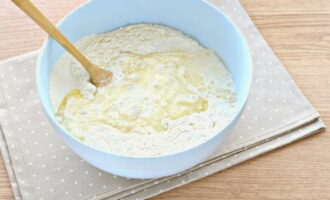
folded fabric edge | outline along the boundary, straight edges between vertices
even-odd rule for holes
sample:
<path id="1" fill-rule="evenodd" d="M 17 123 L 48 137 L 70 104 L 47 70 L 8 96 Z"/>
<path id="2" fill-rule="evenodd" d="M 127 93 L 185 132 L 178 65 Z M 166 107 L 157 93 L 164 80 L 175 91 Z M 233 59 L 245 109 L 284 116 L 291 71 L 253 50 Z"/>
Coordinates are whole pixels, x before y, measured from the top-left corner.
<path id="1" fill-rule="evenodd" d="M 27 57 L 31 56 L 35 56 L 39 54 L 40 49 L 37 49 L 29 52 L 27 52 L 23 54 L 11 57 L 8 58 L 0 61 L 0 66 L 10 62 L 18 60 L 19 62 L 21 59 L 25 59 Z"/>
<path id="2" fill-rule="evenodd" d="M 180 175 L 175 177 L 170 177 L 171 181 L 169 182 L 165 180 L 156 184 L 152 184 L 148 187 L 143 187 L 134 189 L 134 193 L 131 191 L 126 192 L 126 195 L 119 196 L 115 195 L 107 198 L 103 196 L 101 199 L 111 200 L 118 199 L 128 200 L 133 199 L 142 199 L 151 197 L 191 182 L 205 177 L 218 172 L 245 161 L 251 159 L 268 152 L 283 146 L 299 140 L 314 134 L 319 133 L 325 130 L 325 126 L 321 119 L 317 119 L 317 120 L 313 122 L 308 124 L 304 127 L 301 127 L 291 132 L 273 138 L 263 143 L 257 143 L 256 145 L 252 146 L 245 150 L 231 155 L 223 159 L 218 160 L 214 160 L 214 161 Z M 211 170 L 192 179 L 188 181 L 179 181 L 186 176 L 193 174 L 214 165 L 220 165 L 219 168 Z M 157 192 L 153 193 L 147 192 L 154 187 L 164 187 Z M 225 163 L 232 159 L 234 159 L 229 165 Z M 180 183 L 173 185 L 173 179 Z"/>
<path id="3" fill-rule="evenodd" d="M 22 196 L 21 195 L 20 188 L 19 190 L 17 179 L 14 171 L 13 166 L 11 162 L 11 158 L 9 154 L 8 148 L 4 138 L 4 133 L 1 126 L 0 127 L 0 151 L 3 161 L 10 183 L 14 196 L 15 199 L 21 199 Z"/>

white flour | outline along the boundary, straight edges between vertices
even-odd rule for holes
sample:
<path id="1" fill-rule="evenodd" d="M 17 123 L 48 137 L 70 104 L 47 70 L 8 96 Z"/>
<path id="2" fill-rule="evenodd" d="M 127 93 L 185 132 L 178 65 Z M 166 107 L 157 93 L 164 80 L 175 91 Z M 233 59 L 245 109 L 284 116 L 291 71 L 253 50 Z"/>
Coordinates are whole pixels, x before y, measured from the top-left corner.
<path id="1" fill-rule="evenodd" d="M 217 56 L 211 51 L 203 48 L 197 42 L 177 31 L 163 26 L 144 24 L 125 27 L 109 33 L 88 36 L 78 41 L 77 46 L 92 62 L 101 67 L 112 71 L 114 75 L 112 82 L 104 88 L 96 89 L 89 81 L 89 76 L 79 63 L 66 53 L 58 60 L 53 69 L 50 82 L 50 93 L 54 109 L 57 113 L 59 122 L 73 135 L 85 143 L 96 148 L 112 153 L 129 156 L 144 157 L 152 157 L 181 151 L 201 143 L 208 139 L 230 120 L 236 109 L 236 104 L 234 88 L 230 75 Z M 74 89 L 80 89 L 80 94 Z"/>

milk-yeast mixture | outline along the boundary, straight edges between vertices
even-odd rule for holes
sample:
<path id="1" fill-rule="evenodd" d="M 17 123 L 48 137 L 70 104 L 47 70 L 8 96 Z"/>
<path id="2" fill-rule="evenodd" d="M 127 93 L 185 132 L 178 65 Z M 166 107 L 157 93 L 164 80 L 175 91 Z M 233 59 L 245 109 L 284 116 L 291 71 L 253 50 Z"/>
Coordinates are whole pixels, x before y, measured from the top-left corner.
<path id="1" fill-rule="evenodd" d="M 114 76 L 110 84 L 105 87 L 96 89 L 89 81 L 89 75 L 75 59 L 66 53 L 58 60 L 53 69 L 50 82 L 51 88 L 50 92 L 53 105 L 59 123 L 79 140 L 95 148 L 112 153 L 128 156 L 147 157 L 159 156 L 184 150 L 203 142 L 212 136 L 232 118 L 236 108 L 235 90 L 230 74 L 221 61 L 213 51 L 203 48 L 194 40 L 178 31 L 163 26 L 147 24 L 141 24 L 124 27 L 109 33 L 88 36 L 78 41 L 77 46 L 96 65 L 113 72 Z"/>

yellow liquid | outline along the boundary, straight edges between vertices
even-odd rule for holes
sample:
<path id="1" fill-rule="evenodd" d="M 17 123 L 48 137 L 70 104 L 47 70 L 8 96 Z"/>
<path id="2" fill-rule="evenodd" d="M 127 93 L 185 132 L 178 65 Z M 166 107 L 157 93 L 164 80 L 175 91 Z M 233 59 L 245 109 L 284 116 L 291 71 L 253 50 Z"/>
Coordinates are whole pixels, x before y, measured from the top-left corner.
<path id="1" fill-rule="evenodd" d="M 128 54 L 122 65 L 122 79 L 111 83 L 106 87 L 98 89 L 93 98 L 89 99 L 83 98 L 78 89 L 71 91 L 63 100 L 58 110 L 57 115 L 62 123 L 69 131 L 78 125 L 81 130 L 87 130 L 91 126 L 103 125 L 112 127 L 122 133 L 127 133 L 139 131 L 148 134 L 156 131 L 158 132 L 167 130 L 166 120 L 173 120 L 196 113 L 202 112 L 208 110 L 208 100 L 201 95 L 207 90 L 216 89 L 206 83 L 200 70 L 202 64 L 201 57 L 208 56 L 210 52 L 206 51 L 202 53 L 191 53 L 180 51 L 170 51 L 172 52 L 155 53 L 141 56 L 141 55 Z"/>

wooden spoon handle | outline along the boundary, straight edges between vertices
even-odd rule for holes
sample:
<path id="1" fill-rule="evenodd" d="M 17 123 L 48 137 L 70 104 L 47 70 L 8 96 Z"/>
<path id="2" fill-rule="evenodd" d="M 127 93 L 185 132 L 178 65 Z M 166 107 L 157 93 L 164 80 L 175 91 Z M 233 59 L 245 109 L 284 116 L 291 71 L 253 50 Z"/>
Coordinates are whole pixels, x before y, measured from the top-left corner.
<path id="1" fill-rule="evenodd" d="M 93 71 L 93 64 L 82 54 L 80 52 L 59 30 L 36 8 L 30 0 L 11 0 L 32 19 L 41 27 L 53 38 L 60 44 L 84 66 L 86 70 L 90 73 Z"/>

